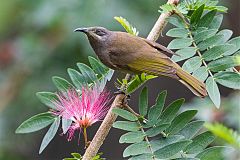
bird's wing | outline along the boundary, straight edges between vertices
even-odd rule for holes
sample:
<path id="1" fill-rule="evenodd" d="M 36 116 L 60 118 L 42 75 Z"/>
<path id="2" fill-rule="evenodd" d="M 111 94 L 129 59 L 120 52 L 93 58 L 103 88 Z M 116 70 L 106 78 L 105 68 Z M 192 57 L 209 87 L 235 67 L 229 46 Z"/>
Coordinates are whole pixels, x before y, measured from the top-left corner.
<path id="1" fill-rule="evenodd" d="M 145 73 L 160 76 L 162 75 L 172 77 L 178 80 L 178 76 L 176 74 L 176 65 L 166 54 L 166 52 L 170 53 L 172 52 L 159 44 L 149 41 L 139 37 L 133 36 L 129 34 L 125 33 L 120 33 L 120 31 L 117 35 L 118 41 L 114 40 L 112 40 L 112 47 L 108 47 L 108 53 L 111 63 L 118 67 L 118 69 L 126 71 L 130 71 L 138 74 L 141 73 Z M 118 47 L 115 46 L 120 46 Z"/>
<path id="2" fill-rule="evenodd" d="M 179 55 L 168 49 L 164 46 L 160 44 L 149 40 L 144 38 L 142 38 L 147 44 L 153 47 L 158 50 L 162 53 L 168 55 L 178 55 L 179 57 Z"/>
<path id="3" fill-rule="evenodd" d="M 148 54 L 140 58 L 138 58 L 127 65 L 131 71 L 135 72 L 136 73 L 145 73 L 157 76 L 166 76 L 171 77 L 175 79 L 179 79 L 179 78 L 176 73 L 177 71 L 177 69 L 176 64 L 167 57 L 168 58 L 164 58 L 158 55 L 150 54 Z"/>

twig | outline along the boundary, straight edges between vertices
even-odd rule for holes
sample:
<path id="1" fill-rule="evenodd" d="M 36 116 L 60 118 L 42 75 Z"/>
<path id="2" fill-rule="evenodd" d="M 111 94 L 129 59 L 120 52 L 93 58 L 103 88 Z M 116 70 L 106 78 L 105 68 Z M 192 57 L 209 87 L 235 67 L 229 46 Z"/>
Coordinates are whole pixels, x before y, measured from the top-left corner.
<path id="1" fill-rule="evenodd" d="M 147 136 L 144 137 L 146 138 L 144 138 L 148 145 L 148 147 L 152 155 L 152 159 L 155 160 L 156 160 L 155 155 L 154 157 L 154 152 L 151 146 L 151 144 Z M 141 126 L 141 130 L 144 134 L 145 136 L 146 134 L 146 133 L 142 127 Z M 142 124 L 140 123 L 139 123 L 140 125 Z"/>
<path id="2" fill-rule="evenodd" d="M 83 160 L 92 160 L 92 159 L 98 152 L 98 151 L 103 143 L 103 142 L 108 134 L 113 124 L 117 117 L 118 116 L 111 112 L 113 108 L 118 107 L 122 108 L 124 103 L 125 97 L 125 95 L 124 94 L 120 94 L 116 96 L 115 99 L 112 104 L 111 107 L 102 123 L 95 135 L 93 139 L 88 148 L 87 148 L 83 157 Z M 172 13 L 168 12 L 170 13 L 165 13 L 161 14 L 151 31 L 147 38 L 148 39 L 152 41 L 156 41 L 166 24 L 167 23 L 166 20 Z M 177 4 L 178 2 L 178 0 L 168 0 L 168 3 L 173 4 Z M 127 74 L 125 78 L 127 80 L 129 80 L 131 76 L 129 75 L 131 74 Z"/>
<path id="3" fill-rule="evenodd" d="M 239 71 L 234 67 L 233 66 L 233 71 L 237 73 L 239 73 Z"/>
<path id="4" fill-rule="evenodd" d="M 192 33 L 189 28 L 190 27 L 189 23 L 185 20 L 185 18 L 181 13 L 177 12 L 174 12 L 182 19 L 186 26 L 185 28 L 187 29 L 190 34 L 189 35 L 192 41 L 193 46 L 196 48 L 198 48 L 197 44 L 195 43 Z M 208 66 L 204 59 L 203 60 L 202 55 L 200 51 L 199 50 L 199 49 L 196 50 L 198 51 L 196 51 L 199 57 L 201 58 L 204 65 L 207 69 L 207 70 L 212 78 L 214 78 L 213 74 L 212 73 L 208 68 Z"/>
<path id="5" fill-rule="evenodd" d="M 128 111 L 133 114 L 137 117 L 141 117 L 141 115 L 140 115 L 133 110 L 129 105 L 125 104 L 124 103 L 124 108 Z"/>

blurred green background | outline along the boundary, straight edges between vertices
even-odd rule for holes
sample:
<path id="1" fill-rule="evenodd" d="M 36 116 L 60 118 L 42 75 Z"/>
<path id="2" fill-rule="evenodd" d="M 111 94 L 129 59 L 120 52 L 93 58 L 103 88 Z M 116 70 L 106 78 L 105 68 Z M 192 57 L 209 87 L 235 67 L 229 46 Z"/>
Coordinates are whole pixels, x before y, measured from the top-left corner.
<path id="1" fill-rule="evenodd" d="M 39 91 L 56 91 L 51 81 L 51 77 L 55 75 L 68 78 L 66 70 L 69 67 L 76 68 L 76 62 L 83 62 L 87 63 L 87 56 L 93 55 L 93 51 L 90 47 L 85 36 L 73 32 L 74 28 L 86 26 L 103 26 L 112 30 L 123 30 L 119 24 L 112 18 L 115 16 L 121 16 L 127 18 L 140 32 L 140 36 L 145 37 L 151 29 L 159 15 L 158 10 L 160 5 L 166 2 L 162 0 L 53 0 L 43 0 L 39 1 L 33 0 L 0 0 L 0 160 L 58 160 L 69 156 L 71 152 L 79 152 L 83 153 L 83 146 L 77 144 L 77 140 L 68 143 L 65 137 L 57 135 L 44 152 L 38 156 L 38 151 L 41 141 L 46 130 L 26 135 L 16 135 L 14 132 L 20 123 L 29 117 L 40 112 L 47 111 L 48 108 L 42 105 L 34 94 Z M 224 103 L 224 109 L 216 111 L 210 104 L 202 110 L 202 114 L 209 113 L 205 119 L 209 121 L 220 121 L 235 129 L 238 129 L 239 123 L 239 118 L 240 98 L 239 93 L 232 93 L 233 91 L 229 89 L 221 88 L 222 95 L 230 99 L 235 96 L 235 103 Z M 150 102 L 153 103 L 157 93 L 161 90 L 167 89 L 169 94 L 168 98 L 168 102 L 175 98 L 185 97 L 189 103 L 193 95 L 182 86 L 174 81 L 167 78 L 159 78 L 148 83 L 151 95 Z M 240 2 L 236 0 L 226 1 L 221 0 L 221 3 L 229 8 L 228 14 L 225 14 L 224 23 L 222 28 L 228 28 L 234 31 L 234 36 L 239 36 L 240 32 Z M 109 159 L 121 160 L 122 152 L 124 145 L 117 143 L 121 132 L 112 128 L 111 133 L 102 148 L 105 157 Z M 167 45 L 170 40 L 164 34 L 159 40 L 159 43 Z M 138 93 L 134 93 L 132 96 L 131 106 L 136 106 Z M 90 137 L 94 135 L 98 125 L 91 129 Z M 109 83 L 108 87 L 111 91 L 115 90 L 113 83 Z M 220 113 L 220 117 L 214 118 L 216 113 Z M 122 73 L 117 72 L 114 79 Z M 238 113 L 235 117 L 230 115 Z M 228 117 L 228 120 L 224 119 L 224 116 Z"/>

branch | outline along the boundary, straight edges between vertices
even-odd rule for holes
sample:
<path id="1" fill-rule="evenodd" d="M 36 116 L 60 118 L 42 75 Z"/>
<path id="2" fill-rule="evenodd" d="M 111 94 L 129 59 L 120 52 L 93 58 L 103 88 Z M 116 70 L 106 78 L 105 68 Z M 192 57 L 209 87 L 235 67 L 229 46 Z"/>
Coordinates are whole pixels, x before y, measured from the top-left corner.
<path id="1" fill-rule="evenodd" d="M 87 148 L 83 157 L 83 160 L 92 160 L 92 159 L 98 152 L 98 151 L 103 143 L 103 142 L 108 134 L 113 124 L 117 117 L 118 116 L 113 113 L 112 114 L 112 109 L 116 107 L 122 108 L 125 106 L 123 106 L 125 98 L 125 96 L 124 94 L 120 94 L 116 96 L 115 99 L 112 104 L 111 107 L 102 123 L 95 135 L 93 139 L 88 148 Z M 157 40 L 159 36 L 166 24 L 167 23 L 166 20 L 172 13 L 168 12 L 170 13 L 165 13 L 161 14 L 151 31 L 147 38 L 148 40 L 155 41 Z M 173 4 L 177 4 L 179 0 L 168 0 L 168 3 Z M 129 80 L 131 76 L 129 75 L 131 74 L 127 74 L 125 78 L 127 80 Z"/>

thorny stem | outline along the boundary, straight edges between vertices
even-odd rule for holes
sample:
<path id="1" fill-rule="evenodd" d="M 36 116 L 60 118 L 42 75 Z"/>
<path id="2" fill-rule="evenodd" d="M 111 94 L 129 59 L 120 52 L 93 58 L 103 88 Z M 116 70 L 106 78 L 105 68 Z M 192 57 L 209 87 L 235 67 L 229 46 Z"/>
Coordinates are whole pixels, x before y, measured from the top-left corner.
<path id="1" fill-rule="evenodd" d="M 194 40 L 192 33 L 189 28 L 190 28 L 190 26 L 188 22 L 187 22 L 185 18 L 182 14 L 183 13 L 178 12 L 174 12 L 182 19 L 186 26 L 184 27 L 188 30 L 189 34 L 189 35 L 192 41 L 193 46 L 198 49 L 196 50 L 198 51 L 196 51 L 200 58 L 201 58 L 204 65 L 207 69 L 207 70 L 212 78 L 214 78 L 213 74 L 212 73 L 209 69 L 207 64 L 203 58 L 201 52 L 199 50 L 197 45 Z"/>
<path id="2" fill-rule="evenodd" d="M 117 117 L 117 115 L 113 113 L 112 114 L 112 109 L 116 107 L 123 107 L 124 101 L 124 99 L 127 97 L 123 94 L 120 94 L 116 96 L 108 112 L 101 125 L 95 135 L 92 141 L 86 150 L 84 156 L 83 155 L 83 160 L 92 160 L 92 159 L 97 153 L 103 143 L 103 142 L 108 134 L 113 124 Z M 169 12 L 167 13 L 165 13 L 161 14 L 151 31 L 147 38 L 148 39 L 152 41 L 156 41 L 166 24 L 166 19 L 174 13 Z M 178 2 L 178 0 L 168 0 L 169 5 L 170 4 L 175 4 L 175 6 Z M 127 73 L 125 79 L 128 80 L 130 80 L 131 75 Z"/>

